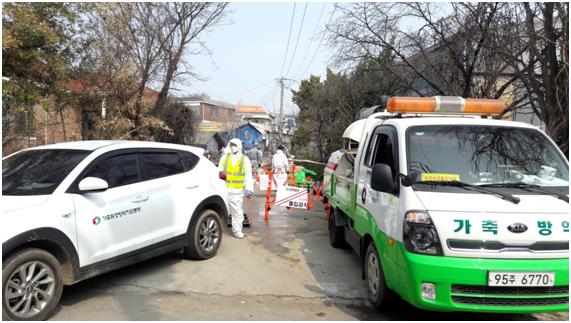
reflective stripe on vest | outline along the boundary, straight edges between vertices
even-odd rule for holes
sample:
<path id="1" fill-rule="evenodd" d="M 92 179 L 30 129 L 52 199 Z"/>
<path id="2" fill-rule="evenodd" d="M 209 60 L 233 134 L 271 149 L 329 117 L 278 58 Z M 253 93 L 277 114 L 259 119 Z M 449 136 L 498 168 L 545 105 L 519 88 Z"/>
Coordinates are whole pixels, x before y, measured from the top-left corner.
<path id="1" fill-rule="evenodd" d="M 226 186 L 236 189 L 240 189 L 244 188 L 245 184 L 244 158 L 244 155 L 241 155 L 240 159 L 237 161 L 236 165 L 232 165 L 231 158 L 231 154 L 226 154 L 224 165 L 224 169 L 226 173 Z"/>

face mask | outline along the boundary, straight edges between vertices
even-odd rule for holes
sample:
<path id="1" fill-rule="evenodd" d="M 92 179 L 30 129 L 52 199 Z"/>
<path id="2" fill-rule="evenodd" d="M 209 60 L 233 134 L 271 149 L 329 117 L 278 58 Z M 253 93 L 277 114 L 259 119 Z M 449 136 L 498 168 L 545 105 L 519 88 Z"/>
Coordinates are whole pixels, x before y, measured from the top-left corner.
<path id="1" fill-rule="evenodd" d="M 234 146 L 231 146 L 230 149 L 232 153 L 236 154 L 238 151 L 238 147 Z"/>

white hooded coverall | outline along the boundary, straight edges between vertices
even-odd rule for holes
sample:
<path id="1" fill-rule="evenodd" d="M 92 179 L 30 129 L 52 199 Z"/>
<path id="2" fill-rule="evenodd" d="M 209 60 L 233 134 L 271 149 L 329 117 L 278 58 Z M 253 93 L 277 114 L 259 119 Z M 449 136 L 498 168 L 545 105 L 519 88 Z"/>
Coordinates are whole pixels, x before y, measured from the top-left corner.
<path id="1" fill-rule="evenodd" d="M 289 170 L 289 166 L 288 159 L 284 152 L 280 149 L 277 149 L 277 150 L 273 157 L 272 162 L 272 168 L 274 173 L 287 173 Z"/>
<path id="2" fill-rule="evenodd" d="M 253 185 L 252 168 L 251 163 L 248 157 L 242 154 L 242 141 L 236 138 L 232 138 L 229 142 L 225 150 L 226 153 L 222 155 L 218 167 L 220 171 L 227 171 L 224 169 L 225 163 L 225 159 L 229 156 L 233 165 L 237 163 L 242 156 L 244 156 L 243 165 L 244 163 L 245 179 L 245 185 L 243 189 L 236 189 L 231 187 L 227 187 L 230 211 L 232 220 L 232 232 L 235 234 L 242 233 L 243 219 L 244 221 L 243 210 L 244 192 L 247 191 L 253 192 Z M 230 151 L 230 143 L 234 143 L 238 148 L 238 152 L 235 154 Z"/>

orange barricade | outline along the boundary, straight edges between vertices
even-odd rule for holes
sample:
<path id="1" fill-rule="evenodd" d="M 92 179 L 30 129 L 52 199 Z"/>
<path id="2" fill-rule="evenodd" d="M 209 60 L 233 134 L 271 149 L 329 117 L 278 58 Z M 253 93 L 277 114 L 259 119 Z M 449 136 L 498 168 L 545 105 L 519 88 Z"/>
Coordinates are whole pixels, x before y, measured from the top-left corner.
<path id="1" fill-rule="evenodd" d="M 264 217 L 267 222 L 269 219 L 269 213 L 271 209 L 272 205 L 275 205 L 276 199 L 272 199 L 272 185 L 277 185 L 276 181 L 271 170 L 267 168 L 263 168 L 262 173 L 256 176 L 256 182 L 260 182 L 260 175 L 267 174 L 269 178 L 269 181 L 266 193 L 265 212 Z M 307 188 L 307 210 L 311 210 L 316 201 L 321 195 L 323 187 L 323 183 L 320 183 L 320 187 L 316 187 L 315 182 L 313 182 L 313 189 L 316 193 L 314 198 L 311 200 L 311 189 Z M 295 186 L 295 171 L 289 173 L 285 183 L 282 184 L 284 185 L 290 184 Z M 306 184 L 311 180 L 311 176 L 307 176 L 302 186 L 302 187 L 306 187 Z M 296 169 L 293 166 L 292 168 L 294 170 Z M 290 209 L 290 206 L 285 208 Z"/>

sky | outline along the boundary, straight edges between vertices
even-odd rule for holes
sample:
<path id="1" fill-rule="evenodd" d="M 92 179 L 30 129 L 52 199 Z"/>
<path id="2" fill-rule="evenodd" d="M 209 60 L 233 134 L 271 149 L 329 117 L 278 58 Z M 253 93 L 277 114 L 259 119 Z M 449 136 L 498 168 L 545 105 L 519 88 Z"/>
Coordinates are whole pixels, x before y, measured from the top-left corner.
<path id="1" fill-rule="evenodd" d="M 233 104 L 254 104 L 264 106 L 269 112 L 278 112 L 280 92 L 277 80 L 281 76 L 295 80 L 285 84 L 297 90 L 301 79 L 307 79 L 310 74 L 324 76 L 330 59 L 329 49 L 324 39 L 320 46 L 321 34 L 334 11 L 334 4 L 313 2 L 307 3 L 299 2 L 295 4 L 295 14 L 289 44 L 288 40 L 294 7 L 294 3 L 231 3 L 228 8 L 227 22 L 214 28 L 202 38 L 211 53 L 207 54 L 189 56 L 188 59 L 193 67 L 192 71 L 205 80 L 190 80 L 186 82 L 191 84 L 177 84 L 178 91 L 173 93 L 177 96 L 199 93 L 206 93 L 213 99 L 220 100 Z M 289 114 L 298 111 L 291 100 L 291 90 L 286 88 L 284 92 L 284 113 Z"/>

